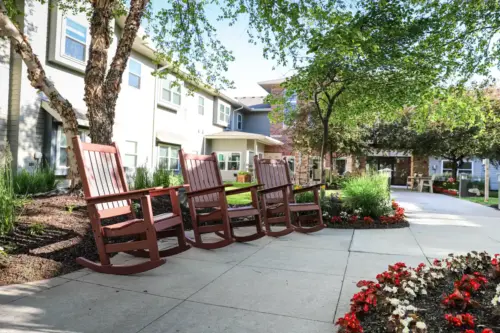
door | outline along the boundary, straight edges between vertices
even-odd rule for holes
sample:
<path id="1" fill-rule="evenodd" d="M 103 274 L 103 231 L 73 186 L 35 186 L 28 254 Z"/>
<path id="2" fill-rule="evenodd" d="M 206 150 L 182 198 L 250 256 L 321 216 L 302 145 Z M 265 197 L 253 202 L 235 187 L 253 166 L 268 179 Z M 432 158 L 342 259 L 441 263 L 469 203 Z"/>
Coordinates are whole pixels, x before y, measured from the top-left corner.
<path id="1" fill-rule="evenodd" d="M 318 181 L 321 180 L 320 157 L 312 157 L 310 172 L 310 179 L 311 177 L 314 181 Z"/>

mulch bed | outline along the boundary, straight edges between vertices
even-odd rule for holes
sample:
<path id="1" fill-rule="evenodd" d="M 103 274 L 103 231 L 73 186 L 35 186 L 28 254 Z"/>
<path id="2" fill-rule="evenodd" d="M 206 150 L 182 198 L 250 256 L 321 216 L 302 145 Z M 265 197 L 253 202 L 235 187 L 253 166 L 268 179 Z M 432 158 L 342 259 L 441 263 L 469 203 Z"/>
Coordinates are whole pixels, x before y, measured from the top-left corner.
<path id="1" fill-rule="evenodd" d="M 399 222 L 391 223 L 383 223 L 379 221 L 374 222 L 369 224 L 362 220 L 359 220 L 355 222 L 339 223 L 332 223 L 330 222 L 327 224 L 329 228 L 344 229 L 391 229 L 404 228 L 409 227 L 408 221 L 404 220 Z"/>

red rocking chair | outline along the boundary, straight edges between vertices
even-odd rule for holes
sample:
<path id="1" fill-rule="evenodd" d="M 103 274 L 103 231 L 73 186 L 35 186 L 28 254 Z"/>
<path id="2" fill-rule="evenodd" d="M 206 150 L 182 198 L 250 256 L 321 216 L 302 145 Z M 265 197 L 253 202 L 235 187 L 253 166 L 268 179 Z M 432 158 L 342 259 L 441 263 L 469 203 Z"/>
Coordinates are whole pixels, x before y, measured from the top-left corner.
<path id="1" fill-rule="evenodd" d="M 158 188 L 129 191 L 124 172 L 118 148 L 114 143 L 110 146 L 86 143 L 82 143 L 78 137 L 74 137 L 73 142 L 77 161 L 81 177 L 90 220 L 100 260 L 100 264 L 81 257 L 76 259 L 80 265 L 101 273 L 127 275 L 146 271 L 157 267 L 165 263 L 164 257 L 182 252 L 190 248 L 185 239 L 181 212 L 176 190 L 182 186 L 167 188 Z M 150 257 L 149 261 L 131 265 L 111 265 L 109 253 L 124 252 L 141 257 Z M 169 195 L 172 206 L 172 212 L 153 216 L 151 201 L 151 197 Z M 158 251 L 157 238 L 171 237 L 176 236 L 178 240 L 178 246 L 174 248 Z M 126 221 L 103 226 L 100 220 L 123 215 L 128 216 Z M 140 200 L 143 214 L 143 218 L 137 218 L 132 207 L 132 199 Z M 128 242 L 111 243 L 107 241 L 111 238 L 123 236 L 137 236 L 137 240 Z"/>
<path id="2" fill-rule="evenodd" d="M 258 199 L 257 190 L 260 185 L 255 185 L 244 188 L 225 191 L 225 187 L 232 186 L 228 184 L 223 184 L 215 152 L 210 155 L 201 155 L 187 154 L 180 150 L 179 155 L 184 181 L 189 187 L 187 194 L 194 234 L 194 239 L 187 238 L 187 241 L 195 247 L 206 249 L 213 249 L 226 246 L 234 242 L 246 242 L 261 238 L 267 234 L 262 229 Z M 253 216 L 255 220 L 256 233 L 248 236 L 235 236 L 231 219 L 246 216 Z M 250 192 L 252 193 L 252 206 L 231 208 L 229 207 L 225 196 Z M 213 232 L 223 240 L 211 243 L 203 242 L 201 235 Z M 223 221 L 219 224 L 201 225 L 207 222 L 215 222 Z M 207 209 L 211 212 L 201 212 Z"/>
<path id="3" fill-rule="evenodd" d="M 257 178 L 259 183 L 265 184 L 264 189 L 259 191 L 261 195 L 262 201 L 264 220 L 266 231 L 269 236 L 279 237 L 295 231 L 303 233 L 308 233 L 318 231 L 326 227 L 322 219 L 322 213 L 319 200 L 319 191 L 321 184 L 311 186 L 298 189 L 294 189 L 291 180 L 288 166 L 286 160 L 259 159 L 257 155 L 254 155 L 254 162 Z M 296 203 L 295 198 L 295 194 L 312 191 L 314 195 L 314 203 Z M 285 229 L 278 231 L 271 231 L 271 225 L 277 223 L 285 223 Z M 314 227 L 303 227 L 302 222 L 318 222 Z M 315 214 L 307 215 L 301 215 L 298 213 L 311 211 Z M 297 225 L 292 225 L 292 216 L 295 221 Z"/>

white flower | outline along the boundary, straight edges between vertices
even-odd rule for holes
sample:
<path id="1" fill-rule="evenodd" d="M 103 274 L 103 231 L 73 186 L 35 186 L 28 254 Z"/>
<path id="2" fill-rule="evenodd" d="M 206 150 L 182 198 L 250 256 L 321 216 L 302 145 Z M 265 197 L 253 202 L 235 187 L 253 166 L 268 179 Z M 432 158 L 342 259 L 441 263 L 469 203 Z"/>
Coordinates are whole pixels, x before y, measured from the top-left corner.
<path id="1" fill-rule="evenodd" d="M 497 294 L 492 300 L 491 302 L 493 306 L 497 306 L 499 302 L 499 297 Z"/>
<path id="2" fill-rule="evenodd" d="M 397 287 L 393 287 L 392 290 L 393 293 L 397 293 L 398 292 L 398 288 Z"/>
<path id="3" fill-rule="evenodd" d="M 406 288 L 403 290 L 411 296 L 414 297 L 416 297 L 416 295 L 414 291 L 410 288 Z"/>
<path id="4" fill-rule="evenodd" d="M 415 306 L 411 305 L 407 305 L 409 306 L 406 306 L 406 310 L 408 311 L 412 311 L 416 312 L 418 310 Z"/>
<path id="5" fill-rule="evenodd" d="M 405 312 L 403 308 L 398 307 L 398 308 L 393 311 L 393 315 L 400 315 L 398 316 L 403 317 L 405 314 Z"/>
<path id="6" fill-rule="evenodd" d="M 418 321 L 416 325 L 417 329 L 419 329 L 423 330 L 427 328 L 425 323 L 421 321 Z"/>
<path id="7" fill-rule="evenodd" d="M 437 273 L 433 272 L 430 273 L 430 274 L 433 279 L 436 279 L 437 277 Z"/>
<path id="8" fill-rule="evenodd" d="M 400 300 L 395 298 L 391 298 L 390 300 L 389 298 L 389 302 L 392 304 L 390 305 L 397 306 L 400 304 Z"/>
<path id="9" fill-rule="evenodd" d="M 421 289 L 420 293 L 423 295 L 427 295 L 428 294 L 426 290 L 427 289 Z"/>
<path id="10" fill-rule="evenodd" d="M 408 284 L 411 288 L 414 288 L 415 287 L 415 283 L 411 281 L 409 281 Z"/>
<path id="11" fill-rule="evenodd" d="M 408 327 L 405 327 L 402 331 L 402 333 L 409 333 L 410 331 Z"/>
<path id="12" fill-rule="evenodd" d="M 498 284 L 496 288 L 496 293 L 499 294 L 500 292 L 500 284 Z"/>
<path id="13" fill-rule="evenodd" d="M 410 304 L 409 303 L 409 301 L 407 300 L 403 300 L 402 303 L 406 305 Z"/>

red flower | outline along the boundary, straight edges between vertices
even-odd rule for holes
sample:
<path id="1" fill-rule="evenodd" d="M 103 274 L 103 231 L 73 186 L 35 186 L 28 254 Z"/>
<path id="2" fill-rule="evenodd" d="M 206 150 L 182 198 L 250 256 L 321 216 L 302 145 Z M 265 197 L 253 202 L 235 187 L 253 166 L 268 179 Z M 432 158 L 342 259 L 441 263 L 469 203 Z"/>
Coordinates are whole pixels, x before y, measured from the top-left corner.
<path id="1" fill-rule="evenodd" d="M 359 218 L 357 215 L 352 215 L 349 220 L 353 223 L 357 221 Z"/>
<path id="2" fill-rule="evenodd" d="M 363 329 L 360 322 L 357 318 L 356 314 L 354 313 L 348 313 L 343 317 L 338 319 L 336 323 L 336 325 L 337 325 L 343 328 L 345 332 L 354 333 L 362 333 Z"/>
<path id="3" fill-rule="evenodd" d="M 397 210 L 399 208 L 399 204 L 397 202 L 393 201 L 392 202 L 392 206 L 393 210 Z"/>
<path id="4" fill-rule="evenodd" d="M 447 320 L 449 324 L 449 325 L 457 327 L 465 327 L 474 328 L 475 323 L 474 325 L 475 317 L 468 313 L 464 313 L 466 314 L 461 314 L 454 316 L 450 314 L 445 314 L 445 320 Z"/>
<path id="5" fill-rule="evenodd" d="M 489 329 L 490 328 L 486 328 L 481 332 L 484 333 L 494 333 L 493 330 Z"/>
<path id="6" fill-rule="evenodd" d="M 363 221 L 369 224 L 372 224 L 374 222 L 373 218 L 369 217 L 370 216 L 365 216 L 363 219 Z"/>
<path id="7" fill-rule="evenodd" d="M 448 178 L 448 182 L 451 183 L 455 183 L 455 179 L 453 177 L 449 177 L 451 178 Z"/>
<path id="8" fill-rule="evenodd" d="M 340 223 L 342 222 L 342 218 L 339 216 L 334 216 L 333 218 L 332 216 L 331 222 L 334 223 Z"/>
<path id="9" fill-rule="evenodd" d="M 498 264 L 498 259 L 494 258 L 491 262 L 493 266 L 497 266 Z"/>
<path id="10" fill-rule="evenodd" d="M 475 333 L 475 331 L 470 329 L 468 329 L 463 332 L 465 333 Z"/>

